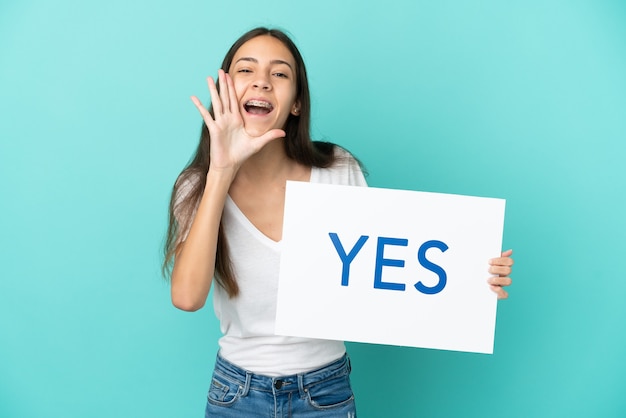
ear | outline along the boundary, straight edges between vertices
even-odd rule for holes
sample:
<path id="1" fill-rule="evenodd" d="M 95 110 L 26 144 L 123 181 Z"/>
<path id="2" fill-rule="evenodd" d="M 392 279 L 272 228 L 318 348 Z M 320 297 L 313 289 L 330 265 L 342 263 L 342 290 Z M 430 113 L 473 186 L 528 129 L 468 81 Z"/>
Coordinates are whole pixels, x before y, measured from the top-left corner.
<path id="1" fill-rule="evenodd" d="M 295 116 L 298 116 L 300 113 L 300 101 L 298 100 L 296 100 L 293 105 L 290 113 Z"/>

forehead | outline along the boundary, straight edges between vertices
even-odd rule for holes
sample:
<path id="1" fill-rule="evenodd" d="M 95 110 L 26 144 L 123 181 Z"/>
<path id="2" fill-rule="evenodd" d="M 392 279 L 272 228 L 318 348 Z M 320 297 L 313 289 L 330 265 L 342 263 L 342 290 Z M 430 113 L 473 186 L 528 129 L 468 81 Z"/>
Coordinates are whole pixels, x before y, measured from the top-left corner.
<path id="1" fill-rule="evenodd" d="M 279 60 L 287 62 L 295 69 L 295 60 L 293 56 L 284 44 L 276 38 L 268 35 L 262 35 L 251 39 L 246 42 L 238 49 L 233 58 L 233 64 L 243 57 L 253 58 L 261 62 L 269 62 Z"/>

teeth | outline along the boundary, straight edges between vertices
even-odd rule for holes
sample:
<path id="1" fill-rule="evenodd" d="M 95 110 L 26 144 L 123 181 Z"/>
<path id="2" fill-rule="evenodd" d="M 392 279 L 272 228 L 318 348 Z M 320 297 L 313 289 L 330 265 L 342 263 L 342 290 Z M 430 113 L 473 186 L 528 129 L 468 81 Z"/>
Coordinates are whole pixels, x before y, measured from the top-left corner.
<path id="1" fill-rule="evenodd" d="M 251 100 L 246 103 L 247 106 L 261 107 L 269 109 L 272 109 L 272 105 L 268 102 L 257 100 Z"/>

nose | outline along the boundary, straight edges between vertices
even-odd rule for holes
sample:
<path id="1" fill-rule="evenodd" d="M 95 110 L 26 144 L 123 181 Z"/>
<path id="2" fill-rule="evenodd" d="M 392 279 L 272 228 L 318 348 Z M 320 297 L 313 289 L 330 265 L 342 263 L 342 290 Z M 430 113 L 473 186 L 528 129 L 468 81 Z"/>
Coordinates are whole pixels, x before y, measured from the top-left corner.
<path id="1" fill-rule="evenodd" d="M 253 86 L 256 88 L 258 88 L 266 91 L 271 89 L 271 84 L 269 80 L 267 75 L 263 74 L 259 74 L 258 78 L 254 81 Z"/>

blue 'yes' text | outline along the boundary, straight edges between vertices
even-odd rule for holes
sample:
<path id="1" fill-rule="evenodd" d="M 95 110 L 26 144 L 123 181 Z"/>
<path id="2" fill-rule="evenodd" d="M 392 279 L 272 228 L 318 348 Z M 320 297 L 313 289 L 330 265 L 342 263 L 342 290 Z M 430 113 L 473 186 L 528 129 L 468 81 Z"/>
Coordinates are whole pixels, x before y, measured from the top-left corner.
<path id="1" fill-rule="evenodd" d="M 385 246 L 408 246 L 408 239 L 400 238 L 382 237 L 378 237 L 374 278 L 374 288 L 381 289 L 401 291 L 405 291 L 405 284 L 401 283 L 384 282 L 382 279 L 382 271 L 384 266 L 404 268 L 405 260 L 395 259 L 389 259 L 384 257 Z M 426 251 L 431 248 L 436 248 L 443 252 L 447 251 L 448 247 L 444 242 L 436 240 L 431 240 L 423 243 L 419 248 L 417 255 L 418 260 L 421 266 L 430 271 L 434 272 L 439 278 L 438 283 L 431 287 L 425 285 L 419 280 L 414 286 L 420 293 L 431 295 L 439 293 L 445 288 L 447 281 L 447 275 L 444 269 L 440 266 L 429 261 L 426 257 Z M 350 265 L 356 256 L 370 237 L 366 235 L 361 235 L 350 251 L 347 253 L 339 238 L 338 234 L 331 232 L 329 236 L 342 262 L 342 273 L 341 286 L 349 286 Z"/>

